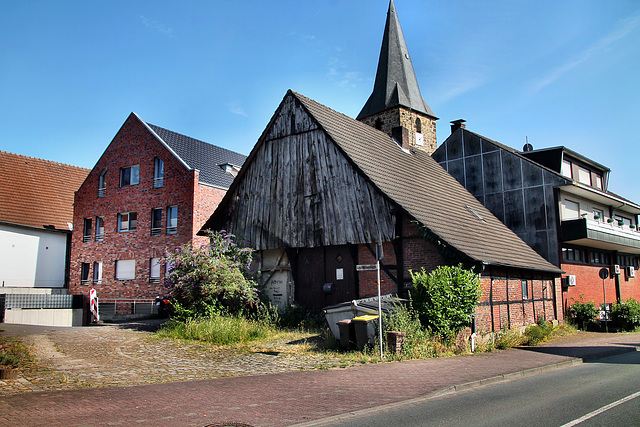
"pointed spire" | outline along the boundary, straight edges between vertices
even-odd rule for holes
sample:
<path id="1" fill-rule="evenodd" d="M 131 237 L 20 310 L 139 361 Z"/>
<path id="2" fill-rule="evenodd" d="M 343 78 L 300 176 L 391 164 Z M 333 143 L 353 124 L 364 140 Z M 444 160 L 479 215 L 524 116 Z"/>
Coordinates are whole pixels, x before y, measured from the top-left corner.
<path id="1" fill-rule="evenodd" d="M 398 18 L 393 0 L 390 0 L 388 13 L 373 91 L 367 102 L 358 116 L 358 120 L 396 106 L 403 106 L 417 111 L 437 119 L 434 113 L 421 96 L 414 70 L 411 62 L 406 44 Z"/>

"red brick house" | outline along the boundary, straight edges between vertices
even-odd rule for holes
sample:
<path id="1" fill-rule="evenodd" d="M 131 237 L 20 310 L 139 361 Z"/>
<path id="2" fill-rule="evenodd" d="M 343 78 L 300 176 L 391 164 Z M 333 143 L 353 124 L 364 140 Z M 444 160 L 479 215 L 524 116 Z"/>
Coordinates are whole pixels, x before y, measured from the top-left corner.
<path id="1" fill-rule="evenodd" d="M 197 232 L 219 203 L 244 161 L 246 156 L 144 122 L 140 117 L 132 112 L 75 195 L 72 244 L 70 293 L 87 295 L 91 288 L 95 288 L 100 298 L 102 315 L 116 314 L 145 314 L 154 298 L 167 292 L 163 283 L 164 272 L 157 260 L 167 250 L 188 242 L 207 243 L 206 237 L 196 237 Z"/>
<path id="2" fill-rule="evenodd" d="M 440 265 L 462 263 L 480 274 L 483 296 L 475 317 L 478 329 L 488 331 L 533 323 L 539 318 L 562 319 L 560 269 L 546 261 L 496 218 L 430 156 L 435 148 L 435 115 L 421 96 L 394 5 L 390 2 L 374 90 L 357 121 L 292 91 L 287 93 L 220 205 L 202 229 L 226 229 L 248 242 L 261 253 L 259 266 L 268 295 L 280 306 L 296 301 L 316 313 L 323 307 L 354 299 L 377 295 L 376 271 L 357 271 L 357 265 L 374 263 L 376 242 L 383 242 L 382 275 L 382 293 L 406 295 L 411 285 L 410 271 L 425 268 L 428 272 Z"/>

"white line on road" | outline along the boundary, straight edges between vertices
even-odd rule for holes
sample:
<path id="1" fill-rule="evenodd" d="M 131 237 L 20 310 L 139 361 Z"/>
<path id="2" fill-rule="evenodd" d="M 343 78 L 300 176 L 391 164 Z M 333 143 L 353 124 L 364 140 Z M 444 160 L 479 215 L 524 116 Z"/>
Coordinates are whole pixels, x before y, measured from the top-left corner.
<path id="1" fill-rule="evenodd" d="M 640 396 L 640 391 L 639 391 L 612 403 L 602 407 L 596 410 L 577 419 L 563 425 L 560 427 L 571 427 L 581 423 L 600 414 L 621 404 Z"/>

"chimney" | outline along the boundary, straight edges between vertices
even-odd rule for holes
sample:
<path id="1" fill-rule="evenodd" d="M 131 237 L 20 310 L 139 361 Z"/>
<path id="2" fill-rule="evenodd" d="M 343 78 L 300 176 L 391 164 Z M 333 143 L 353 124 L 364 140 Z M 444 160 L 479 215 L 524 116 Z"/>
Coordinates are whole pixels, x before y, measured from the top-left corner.
<path id="1" fill-rule="evenodd" d="M 467 125 L 463 124 L 467 121 L 463 119 L 459 119 L 450 122 L 451 124 L 451 132 L 452 134 L 459 129 L 465 129 Z"/>

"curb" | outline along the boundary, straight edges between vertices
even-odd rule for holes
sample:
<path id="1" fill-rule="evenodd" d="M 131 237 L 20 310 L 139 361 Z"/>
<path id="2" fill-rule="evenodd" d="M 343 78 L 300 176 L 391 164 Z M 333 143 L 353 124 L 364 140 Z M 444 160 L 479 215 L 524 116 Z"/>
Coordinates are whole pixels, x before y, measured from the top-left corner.
<path id="1" fill-rule="evenodd" d="M 343 421 L 362 415 L 370 415 L 376 411 L 385 411 L 398 409 L 425 401 L 459 392 L 466 391 L 490 385 L 562 369 L 614 356 L 633 352 L 640 351 L 640 347 L 635 346 L 613 349 L 612 350 L 593 355 L 589 355 L 581 358 L 569 358 L 568 360 L 544 366 L 533 368 L 523 370 L 459 384 L 445 387 L 426 394 L 419 397 L 370 408 L 350 412 L 334 416 L 293 425 L 290 427 L 313 427 L 329 425 L 336 422 Z"/>

